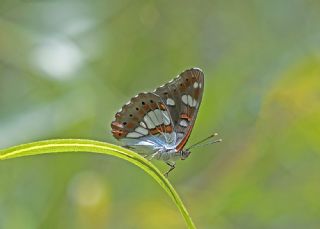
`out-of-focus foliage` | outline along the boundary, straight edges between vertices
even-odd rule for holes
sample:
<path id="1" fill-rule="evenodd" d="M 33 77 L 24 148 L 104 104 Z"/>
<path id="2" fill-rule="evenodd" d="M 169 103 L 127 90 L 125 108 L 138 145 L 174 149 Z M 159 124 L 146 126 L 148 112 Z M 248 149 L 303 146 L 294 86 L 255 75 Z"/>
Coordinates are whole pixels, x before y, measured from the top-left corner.
<path id="1" fill-rule="evenodd" d="M 206 75 L 204 98 L 190 142 L 200 140 L 215 131 L 220 133 L 224 143 L 195 149 L 187 160 L 179 163 L 170 178 L 185 201 L 192 217 L 199 228 L 318 228 L 320 224 L 320 139 L 320 2 L 311 0 L 231 1 L 92 1 L 3 0 L 0 4 L 0 148 L 31 141 L 53 138 L 87 138 L 113 142 L 109 125 L 115 112 L 134 95 L 141 91 L 153 90 L 187 68 L 197 66 L 203 69 Z M 150 178 L 138 169 L 117 159 L 84 153 L 65 155 L 52 155 L 4 161 L 0 162 L 0 228 L 185 228 L 184 223 L 172 203 Z M 162 163 L 155 162 L 160 168 L 165 169 Z"/>

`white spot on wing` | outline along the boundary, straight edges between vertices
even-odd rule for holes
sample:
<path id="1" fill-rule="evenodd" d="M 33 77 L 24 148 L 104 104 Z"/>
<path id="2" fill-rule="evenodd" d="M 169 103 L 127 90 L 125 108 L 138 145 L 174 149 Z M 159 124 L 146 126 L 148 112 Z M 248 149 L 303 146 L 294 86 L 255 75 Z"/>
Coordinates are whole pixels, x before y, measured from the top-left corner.
<path id="1" fill-rule="evenodd" d="M 170 124 L 170 120 L 169 115 L 167 111 L 162 111 L 164 124 L 167 125 L 169 125 Z"/>
<path id="2" fill-rule="evenodd" d="M 149 129 L 151 129 L 155 128 L 155 126 L 151 120 L 148 115 L 145 115 L 144 117 L 144 121 Z"/>
<path id="3" fill-rule="evenodd" d="M 157 110 L 154 110 L 155 115 L 156 113 L 157 120 L 161 123 L 159 124 L 163 124 L 164 120 L 163 122 L 163 115 L 160 109 L 155 109 Z"/>
<path id="4" fill-rule="evenodd" d="M 184 104 L 188 105 L 188 96 L 187 95 L 183 95 L 181 98 Z"/>
<path id="5" fill-rule="evenodd" d="M 194 98 L 193 100 L 192 107 L 196 107 L 197 103 L 197 102 Z"/>
<path id="6" fill-rule="evenodd" d="M 135 132 L 132 132 L 128 133 L 126 137 L 129 138 L 137 138 L 142 136 L 142 134 Z"/>
<path id="7" fill-rule="evenodd" d="M 194 88 L 198 88 L 199 85 L 198 82 L 194 82 L 193 86 Z"/>
<path id="8" fill-rule="evenodd" d="M 167 105 L 174 106 L 175 104 L 174 100 L 170 98 L 168 98 L 166 102 Z"/>
<path id="9" fill-rule="evenodd" d="M 188 105 L 191 106 L 192 106 L 193 102 L 193 99 L 189 94 L 187 98 L 188 102 Z"/>
<path id="10" fill-rule="evenodd" d="M 179 122 L 180 126 L 187 127 L 188 126 L 188 122 L 185 120 L 180 120 L 180 124 Z"/>
<path id="11" fill-rule="evenodd" d="M 202 88 L 202 83 L 199 83 L 199 88 Z"/>
<path id="12" fill-rule="evenodd" d="M 161 122 L 160 124 L 155 113 L 153 112 L 155 111 L 150 111 L 148 114 L 155 126 L 156 125 L 157 126 L 161 124 Z"/>
<path id="13" fill-rule="evenodd" d="M 147 128 L 146 124 L 144 122 L 140 122 L 140 124 L 143 128 Z"/>
<path id="14" fill-rule="evenodd" d="M 197 101 L 196 100 L 191 97 L 193 96 L 187 95 L 183 95 L 182 98 L 183 103 L 190 106 L 191 107 L 195 107 L 197 105 Z"/>
<path id="15" fill-rule="evenodd" d="M 140 127 L 137 127 L 135 130 L 135 131 L 144 135 L 147 135 L 148 134 L 148 130 L 144 128 Z"/>

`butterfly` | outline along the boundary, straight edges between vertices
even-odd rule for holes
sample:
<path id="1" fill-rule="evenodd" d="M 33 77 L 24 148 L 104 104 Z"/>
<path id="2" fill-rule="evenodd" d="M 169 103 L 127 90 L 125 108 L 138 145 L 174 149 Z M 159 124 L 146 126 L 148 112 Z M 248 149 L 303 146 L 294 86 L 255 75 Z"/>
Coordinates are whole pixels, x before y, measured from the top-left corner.
<path id="1" fill-rule="evenodd" d="M 118 111 L 115 115 L 115 120 L 111 122 L 112 133 L 115 138 L 124 142 L 126 147 L 136 149 L 138 153 L 150 159 L 156 159 L 164 161 L 171 168 L 165 173 L 166 177 L 175 167 L 175 161 L 178 159 L 185 160 L 190 154 L 191 147 L 184 149 L 194 126 L 202 99 L 204 88 L 204 74 L 202 70 L 198 68 L 191 68 L 181 73 L 174 79 L 150 92 L 141 93 L 135 96 Z M 213 134 L 199 143 L 201 143 L 211 138 L 217 134 Z M 222 140 L 218 140 L 214 142 L 217 142 Z"/>

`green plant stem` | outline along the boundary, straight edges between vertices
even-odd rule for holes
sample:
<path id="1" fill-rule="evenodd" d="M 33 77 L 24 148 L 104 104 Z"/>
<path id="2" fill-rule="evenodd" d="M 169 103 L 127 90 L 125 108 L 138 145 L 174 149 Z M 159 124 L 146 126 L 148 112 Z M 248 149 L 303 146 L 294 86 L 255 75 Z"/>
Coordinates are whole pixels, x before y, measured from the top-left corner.
<path id="1" fill-rule="evenodd" d="M 154 165 L 149 161 L 138 154 L 122 147 L 102 142 L 90 140 L 82 139 L 59 139 L 55 140 L 51 140 L 41 141 L 15 146 L 6 149 L 0 150 L 0 160 L 15 158 L 25 156 L 53 153 L 72 152 L 88 152 L 105 154 L 114 156 L 128 161 L 134 164 L 142 169 L 158 182 L 162 188 L 166 191 L 180 211 L 185 221 L 189 228 L 196 228 L 184 205 L 178 194 L 170 183 Z"/>

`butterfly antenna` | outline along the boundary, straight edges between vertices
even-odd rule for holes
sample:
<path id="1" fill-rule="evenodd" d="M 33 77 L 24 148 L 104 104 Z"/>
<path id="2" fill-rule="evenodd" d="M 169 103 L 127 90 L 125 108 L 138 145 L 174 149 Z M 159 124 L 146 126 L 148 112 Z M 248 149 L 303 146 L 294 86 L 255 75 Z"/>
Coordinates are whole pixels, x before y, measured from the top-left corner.
<path id="1" fill-rule="evenodd" d="M 222 142 L 222 139 L 220 139 L 208 142 L 206 142 L 219 134 L 215 133 L 202 140 L 192 145 L 188 148 L 185 150 L 190 150 L 191 148 L 200 147 L 198 146 L 203 146 L 216 143 Z M 201 144 L 204 143 L 206 144 Z"/>

